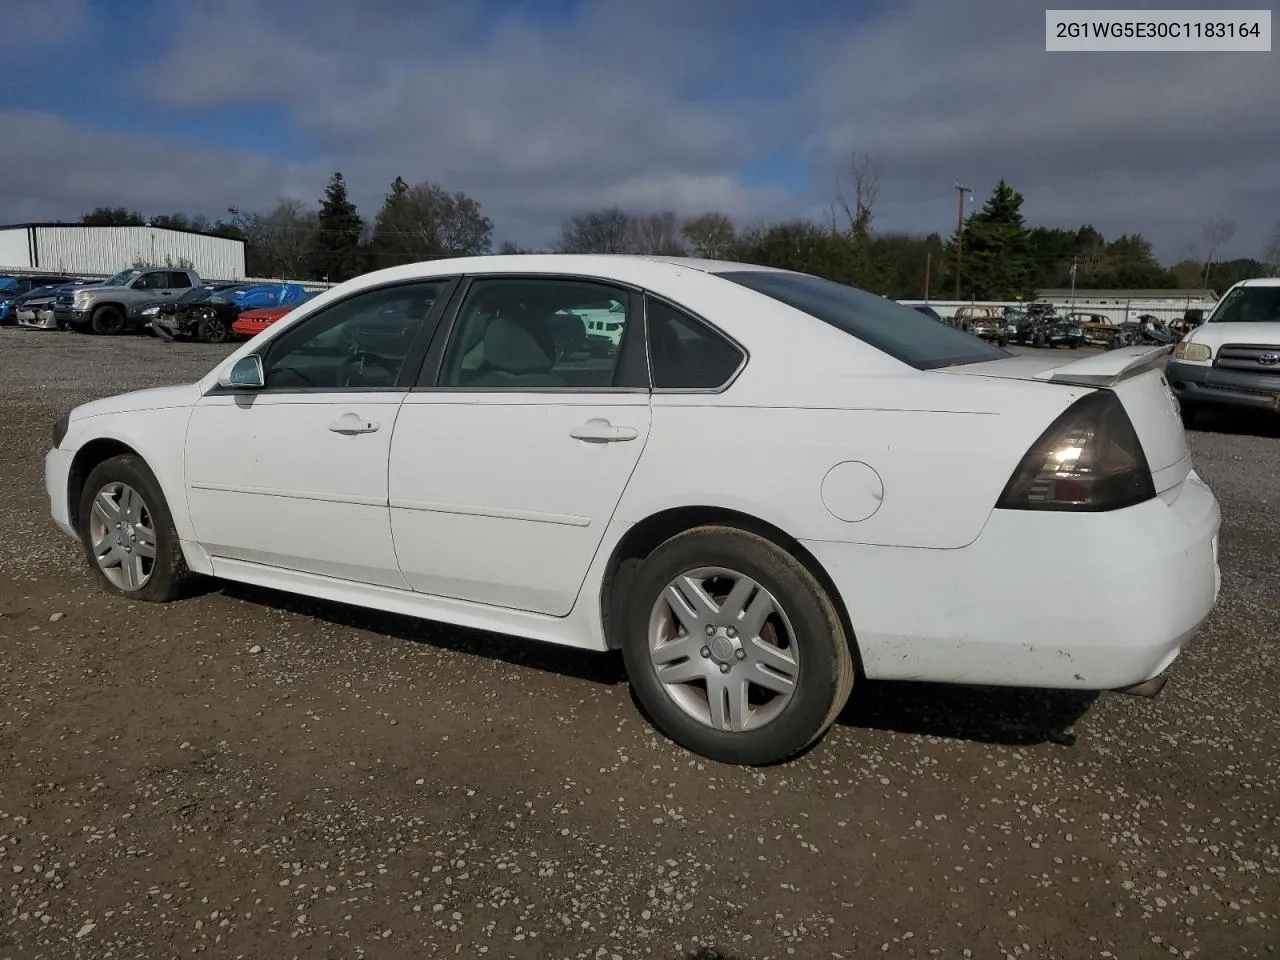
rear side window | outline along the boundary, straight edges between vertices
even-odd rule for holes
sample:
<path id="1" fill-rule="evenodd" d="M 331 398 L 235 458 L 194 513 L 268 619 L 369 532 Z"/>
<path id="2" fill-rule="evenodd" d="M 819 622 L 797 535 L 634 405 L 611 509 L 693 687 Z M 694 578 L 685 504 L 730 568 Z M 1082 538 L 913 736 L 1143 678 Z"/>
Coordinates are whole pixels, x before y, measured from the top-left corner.
<path id="1" fill-rule="evenodd" d="M 661 301 L 646 297 L 646 304 L 653 389 L 698 389 L 713 390 L 724 386 L 734 375 L 743 362 L 744 356 L 738 348 L 702 323 Z"/>
<path id="2" fill-rule="evenodd" d="M 184 272 L 170 272 L 168 275 L 168 288 L 188 288 L 192 286 L 190 275 Z"/>
<path id="3" fill-rule="evenodd" d="M 817 318 L 917 369 L 925 370 L 954 365 L 983 362 L 1008 357 L 1009 353 L 974 336 L 897 302 L 848 286 L 805 274 L 780 271 L 734 270 L 718 275 Z"/>

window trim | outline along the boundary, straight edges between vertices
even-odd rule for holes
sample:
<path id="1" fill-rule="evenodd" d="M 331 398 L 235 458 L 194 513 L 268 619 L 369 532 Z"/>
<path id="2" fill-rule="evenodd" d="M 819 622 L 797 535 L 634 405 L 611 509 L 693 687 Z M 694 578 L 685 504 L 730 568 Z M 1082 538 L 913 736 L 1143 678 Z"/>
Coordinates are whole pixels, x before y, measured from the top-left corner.
<path id="1" fill-rule="evenodd" d="M 444 288 L 412 341 L 396 383 L 386 387 L 336 388 L 324 387 L 265 387 L 255 390 L 224 388 L 215 383 L 203 396 L 237 396 L 241 397 L 340 394 L 344 396 L 362 394 L 407 393 L 410 388 L 437 333 L 440 329 L 447 310 L 456 308 L 455 297 L 461 285 L 461 278 L 455 274 L 400 280 L 364 287 L 328 304 L 304 318 L 297 325 L 290 325 L 289 329 L 302 328 L 336 308 L 344 305 L 361 296 L 430 283 L 444 283 Z M 257 355 L 263 361 L 264 370 L 272 348 L 284 334 L 271 337 L 261 348 L 242 356 Z"/>
<path id="2" fill-rule="evenodd" d="M 645 291 L 645 313 L 646 349 L 649 367 L 649 377 L 652 393 L 664 395 L 718 395 L 730 389 L 741 375 L 750 360 L 750 352 L 742 343 L 702 316 L 666 297 Z M 654 381 L 652 360 L 653 344 L 649 336 L 648 305 L 650 299 L 658 302 L 687 318 L 736 350 L 739 356 L 739 363 L 732 373 L 721 385 L 714 388 L 658 388 Z"/>
<path id="3" fill-rule="evenodd" d="M 410 390 L 414 393 L 489 394 L 498 395 L 527 394 L 567 395 L 621 395 L 650 393 L 652 381 L 649 375 L 648 331 L 644 316 L 643 289 L 633 284 L 589 274 L 528 272 L 466 274 L 461 280 L 455 298 L 439 326 L 439 334 L 430 345 L 418 376 Z M 634 342 L 633 328 L 638 326 L 645 358 L 645 384 L 640 386 L 580 387 L 521 386 L 469 388 L 440 384 L 444 358 L 457 330 L 461 308 L 474 283 L 487 280 L 563 281 L 598 284 L 628 294 L 628 319 L 623 342 L 629 337 Z M 620 342 L 618 367 L 614 370 L 620 369 L 625 358 Z"/>

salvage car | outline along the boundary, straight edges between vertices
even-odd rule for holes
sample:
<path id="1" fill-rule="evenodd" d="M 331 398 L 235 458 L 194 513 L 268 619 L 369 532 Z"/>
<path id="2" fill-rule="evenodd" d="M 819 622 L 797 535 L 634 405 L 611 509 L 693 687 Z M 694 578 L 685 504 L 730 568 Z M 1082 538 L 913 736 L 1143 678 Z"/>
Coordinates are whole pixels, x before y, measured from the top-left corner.
<path id="1" fill-rule="evenodd" d="M 1166 349 L 1124 349 L 1062 364 L 1052 353 L 1018 357 L 888 299 L 806 274 L 739 263 L 641 256 L 515 255 L 439 260 L 371 272 L 325 291 L 235 350 L 196 383 L 133 392 L 80 405 L 55 422 L 44 480 L 55 525 L 78 541 L 102 588 L 129 601 L 175 601 L 198 574 L 593 651 L 620 650 L 635 695 L 659 729 L 679 744 L 717 761 L 751 764 L 778 762 L 813 744 L 841 712 L 858 678 L 1153 693 L 1218 599 L 1218 501 L 1194 470 L 1183 426 L 1160 368 Z M 617 303 L 618 343 L 609 353 L 580 349 L 586 337 L 558 339 L 556 329 Z M 1089 603 L 1062 606 L 1063 596 L 1089 596 Z"/>
<path id="2" fill-rule="evenodd" d="M 0 326 L 14 323 L 16 319 L 16 306 L 18 301 L 35 293 L 42 293 L 61 285 L 72 282 L 75 278 L 71 277 L 51 275 L 26 275 L 0 277 Z"/>
<path id="3" fill-rule="evenodd" d="M 67 321 L 56 316 L 56 301 L 59 296 L 70 295 L 79 287 L 94 285 L 100 281 L 92 279 L 77 279 L 59 286 L 38 288 L 14 302 L 14 316 L 18 325 L 31 328 L 49 330 L 67 330 Z"/>
<path id="4" fill-rule="evenodd" d="M 207 342 L 225 342 L 229 337 L 230 326 L 239 311 L 234 299 L 238 293 L 257 288 L 257 284 L 229 283 L 195 287 L 173 301 L 155 301 L 139 308 L 138 313 L 151 333 L 166 339 L 192 339 Z"/>

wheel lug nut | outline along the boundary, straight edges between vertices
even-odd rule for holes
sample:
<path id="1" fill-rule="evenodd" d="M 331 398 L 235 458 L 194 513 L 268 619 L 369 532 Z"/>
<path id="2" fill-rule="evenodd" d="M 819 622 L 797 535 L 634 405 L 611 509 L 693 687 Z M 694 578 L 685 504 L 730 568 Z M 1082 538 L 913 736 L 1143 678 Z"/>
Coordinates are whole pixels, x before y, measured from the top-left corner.
<path id="1" fill-rule="evenodd" d="M 710 652 L 709 648 L 705 646 L 701 648 L 700 653 L 703 658 L 710 658 Z"/>
<path id="2" fill-rule="evenodd" d="M 715 629 L 714 625 L 708 624 L 705 629 L 706 634 L 710 636 L 715 633 Z"/>
<path id="3" fill-rule="evenodd" d="M 728 637 L 733 638 L 737 636 L 737 629 L 731 626 L 728 627 L 726 632 Z"/>
<path id="4" fill-rule="evenodd" d="M 722 663 L 720 666 L 721 673 L 728 673 L 730 669 L 730 665 L 727 663 Z"/>
<path id="5" fill-rule="evenodd" d="M 746 657 L 746 652 L 742 649 L 738 649 L 735 655 L 738 660 L 744 660 Z"/>

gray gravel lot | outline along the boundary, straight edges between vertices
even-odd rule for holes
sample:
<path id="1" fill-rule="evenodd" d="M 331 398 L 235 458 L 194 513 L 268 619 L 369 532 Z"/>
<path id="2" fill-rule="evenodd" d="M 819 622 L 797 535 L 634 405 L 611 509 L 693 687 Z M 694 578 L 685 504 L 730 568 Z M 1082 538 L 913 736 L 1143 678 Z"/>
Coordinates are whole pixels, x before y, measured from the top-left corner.
<path id="1" fill-rule="evenodd" d="M 1216 421 L 1191 436 L 1198 467 L 1223 502 L 1223 600 L 1157 700 L 860 683 L 844 716 L 819 747 L 788 765 L 758 770 L 721 767 L 673 748 L 636 713 L 617 660 L 224 584 L 173 606 L 130 604 L 104 596 L 48 519 L 40 466 L 52 419 L 84 399 L 201 376 L 228 348 L 0 328 L 0 475 L 7 484 L 0 604 L 0 958 L 217 957 L 723 957 L 1203 958 L 1273 956 L 1280 945 L 1280 707 L 1280 605 L 1280 432 L 1273 424 Z M 1072 616 L 1089 598 L 1064 596 L 1057 616 Z"/>

